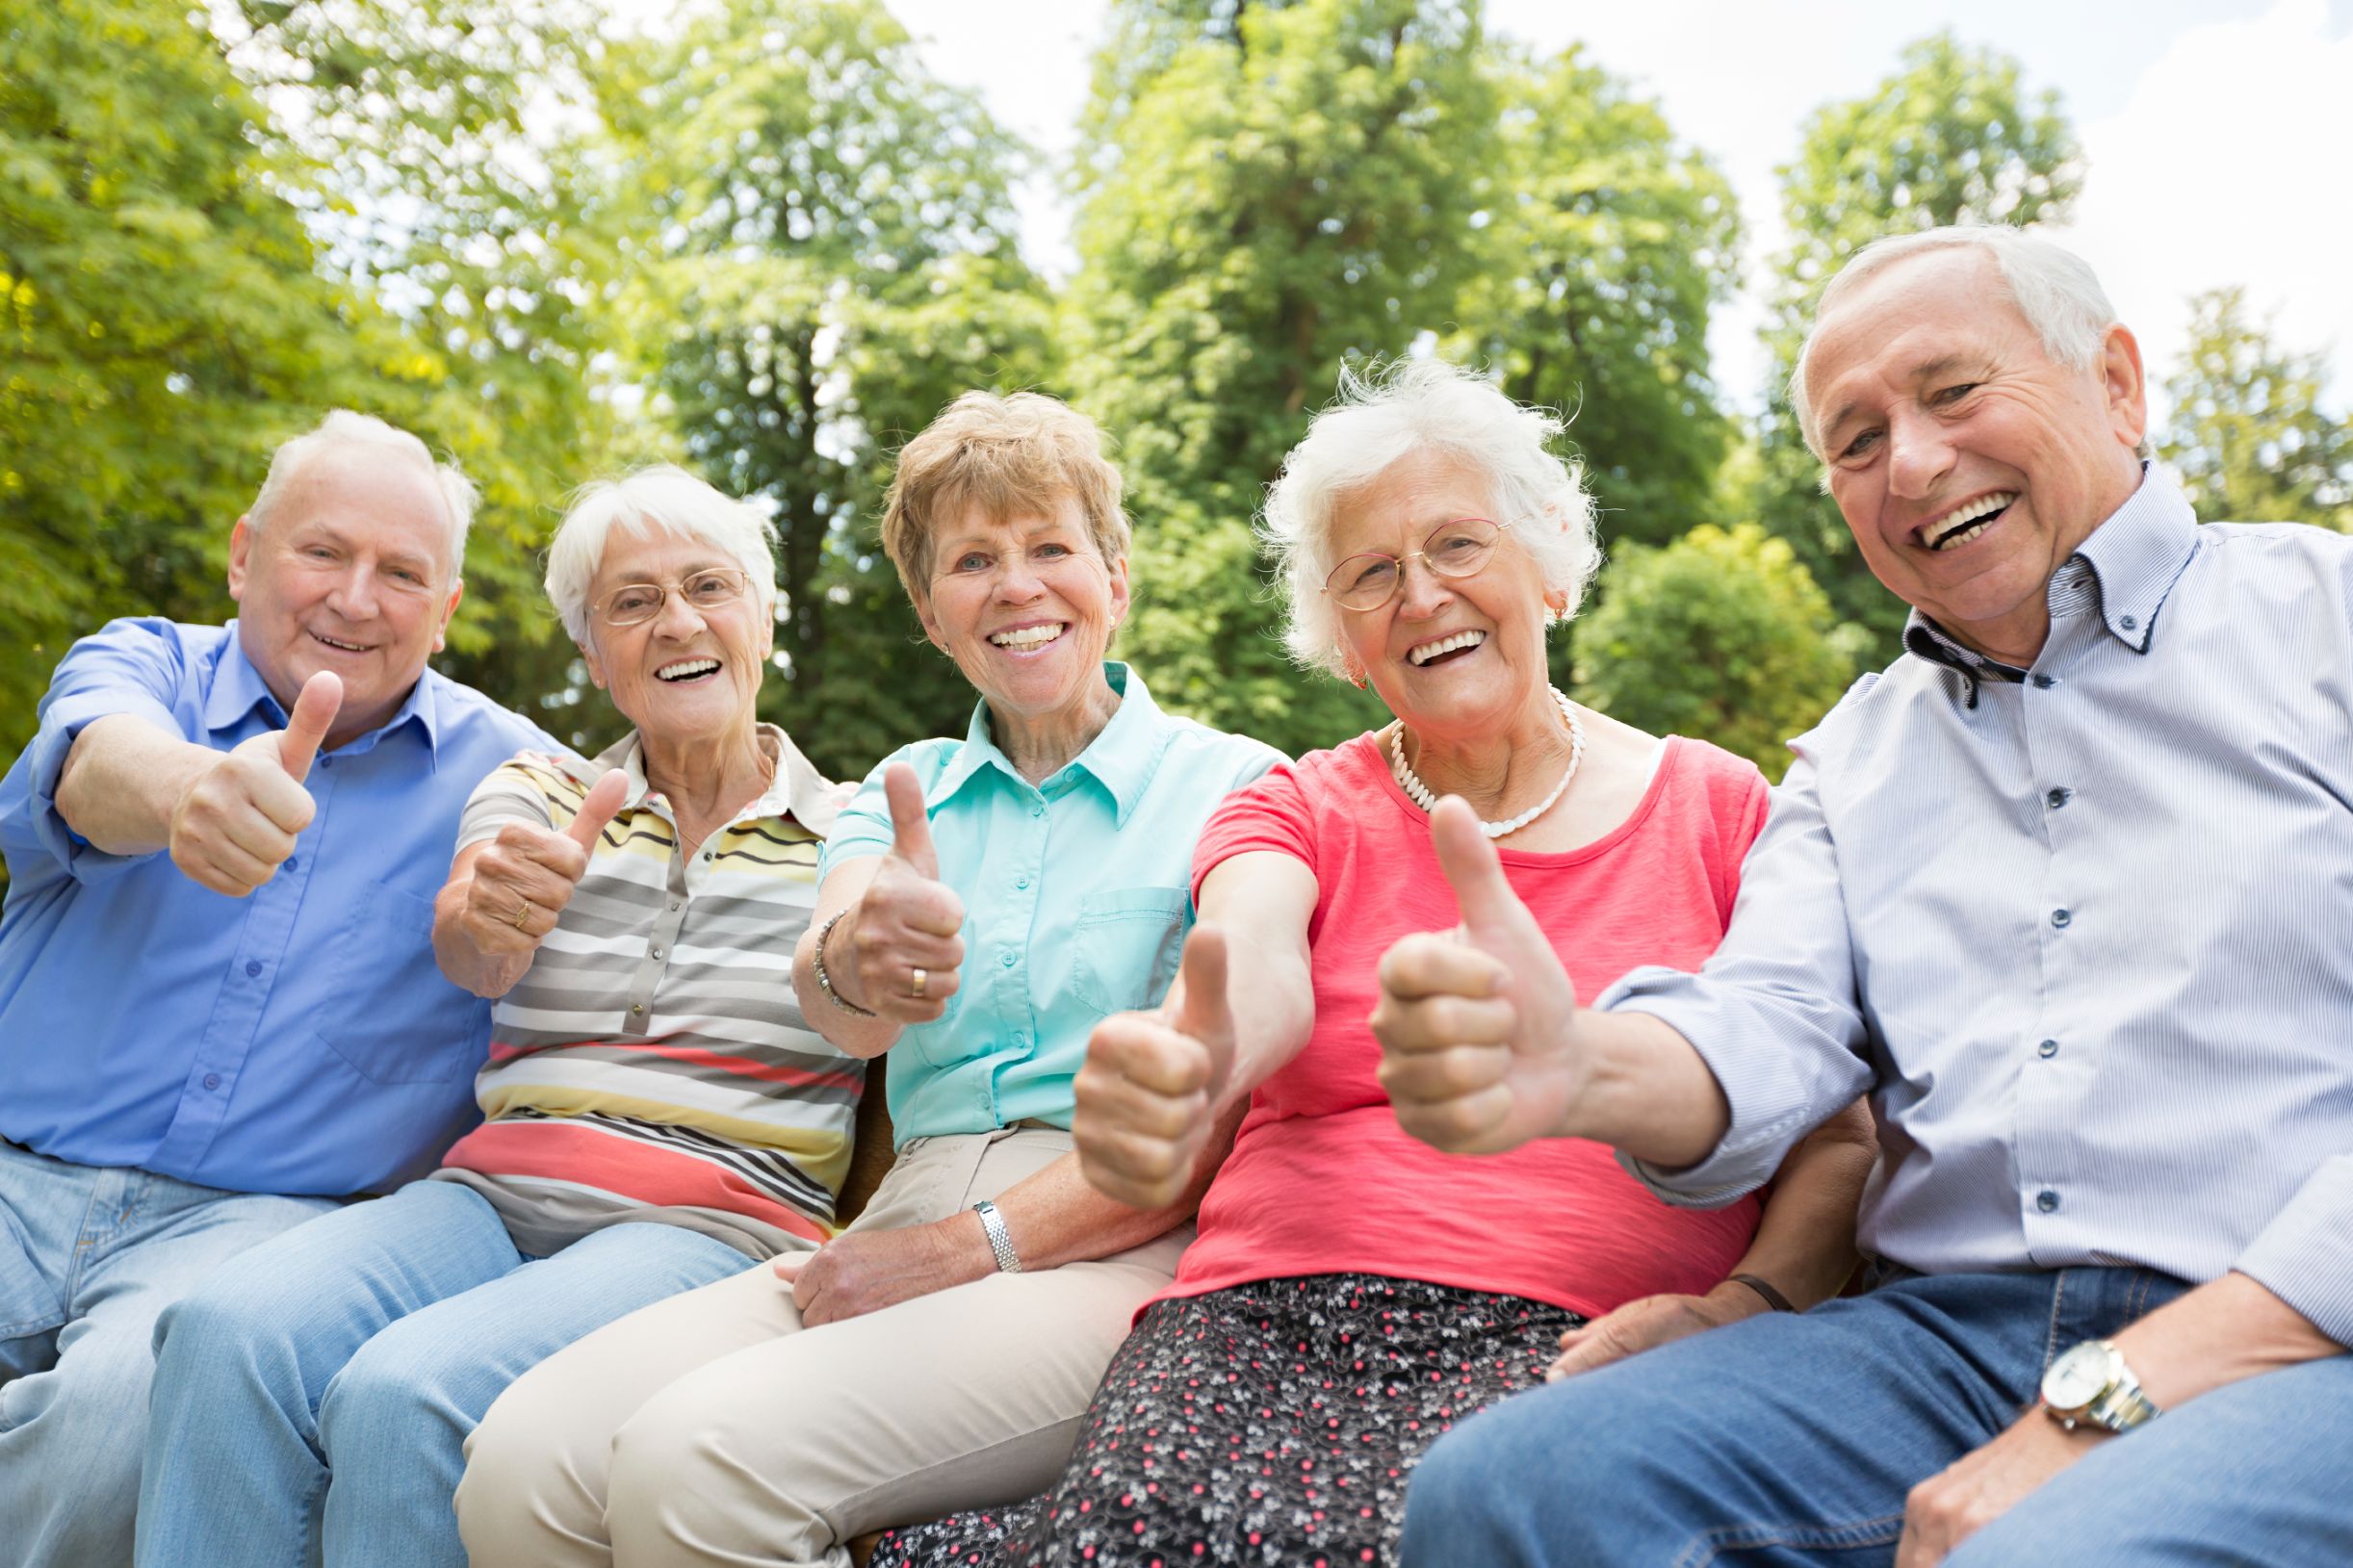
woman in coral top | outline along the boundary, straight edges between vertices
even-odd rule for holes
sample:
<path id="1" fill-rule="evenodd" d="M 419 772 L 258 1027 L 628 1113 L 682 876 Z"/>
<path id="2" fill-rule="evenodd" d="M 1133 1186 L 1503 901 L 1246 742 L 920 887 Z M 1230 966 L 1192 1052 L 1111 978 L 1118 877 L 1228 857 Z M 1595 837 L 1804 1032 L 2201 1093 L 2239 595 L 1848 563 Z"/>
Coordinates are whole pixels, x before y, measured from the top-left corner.
<path id="1" fill-rule="evenodd" d="M 1590 506 L 1575 474 L 1545 450 L 1563 426 L 1462 372 L 1427 360 L 1344 391 L 1289 457 L 1265 520 L 1286 572 L 1294 656 L 1378 691 L 1398 722 L 1276 770 L 1228 799 L 1198 841 L 1192 877 L 1201 917 L 1168 1005 L 1099 1024 L 1078 1085 L 1077 1142 L 1089 1179 L 1112 1196 L 1151 1207 L 1180 1190 L 1225 1107 L 1249 1101 L 1233 1148 L 1200 1207 L 1199 1237 L 1110 1366 L 1058 1484 L 1011 1515 L 971 1515 L 888 1537 L 876 1563 L 984 1560 L 996 1536 L 1018 1563 L 1357 1562 L 1392 1560 L 1411 1465 L 1447 1427 L 1506 1394 L 1723 1322 L 1832 1295 L 1851 1269 L 1853 1212 L 1874 1155 L 1868 1119 L 1852 1109 L 1793 1154 L 1767 1202 L 1691 1212 L 1660 1204 L 1595 1144 L 1548 1141 L 1492 1158 L 1443 1155 L 1403 1132 L 1377 1075 L 1382 1054 L 1368 1028 L 1382 954 L 1409 933 L 1454 928 L 1461 916 L 1433 849 L 1429 812 L 1439 796 L 1461 795 L 1495 840 L 1509 884 L 1538 920 L 1586 995 L 1642 964 L 1697 967 L 1729 922 L 1744 853 L 1766 818 L 1768 787 L 1754 767 L 1698 740 L 1653 737 L 1570 702 L 1548 684 L 1545 630 L 1571 613 L 1596 563 Z"/>

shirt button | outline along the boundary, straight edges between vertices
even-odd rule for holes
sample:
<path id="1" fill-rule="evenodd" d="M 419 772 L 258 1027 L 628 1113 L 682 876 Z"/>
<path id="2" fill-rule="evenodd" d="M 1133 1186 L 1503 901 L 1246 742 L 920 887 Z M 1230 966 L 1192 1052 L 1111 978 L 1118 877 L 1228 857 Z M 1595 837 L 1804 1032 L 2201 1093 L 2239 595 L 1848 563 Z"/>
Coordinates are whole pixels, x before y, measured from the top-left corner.
<path id="1" fill-rule="evenodd" d="M 2119 624 L 2124 630 L 2131 631 L 2137 629 L 2138 623 L 2134 615 L 2127 614 L 2120 617 Z"/>
<path id="2" fill-rule="evenodd" d="M 2066 928 L 2071 922 L 2072 916 L 2070 911 L 2062 908 L 2054 911 L 2051 915 L 2051 923 L 2056 928 Z"/>
<path id="3" fill-rule="evenodd" d="M 642 1015 L 644 1011 L 643 1003 L 633 1003 L 631 1007 L 631 1013 L 634 1015 Z"/>
<path id="4" fill-rule="evenodd" d="M 1017 889 L 1026 890 L 1030 886 L 1030 878 L 1022 876 L 1016 879 L 1015 886 Z"/>
<path id="5" fill-rule="evenodd" d="M 2038 689 L 2048 690 L 2056 684 L 2055 679 L 2047 674 L 2035 673 L 2031 678 L 2031 683 Z"/>
<path id="6" fill-rule="evenodd" d="M 2059 1048 L 2058 1043 L 2056 1040 L 2044 1039 L 2036 1047 L 2038 1056 L 2045 1059 L 2055 1057 L 2057 1053 Z"/>
<path id="7" fill-rule="evenodd" d="M 203 1087 L 208 1091 L 216 1091 L 220 1088 L 221 1080 L 217 1073 L 207 1073 L 202 1080 Z"/>
<path id="8" fill-rule="evenodd" d="M 2047 792 L 2045 799 L 2049 808 L 2056 810 L 2066 806 L 2072 797 L 2072 791 L 2065 787 L 2055 787 Z"/>
<path id="9" fill-rule="evenodd" d="M 1033 804 L 1030 810 L 1030 815 L 1034 818 L 1039 818 L 1045 816 L 1046 809 L 1043 804 Z"/>
<path id="10" fill-rule="evenodd" d="M 249 977 L 258 977 L 262 971 L 263 965 L 257 961 L 248 961 L 245 965 L 245 972 Z"/>
<path id="11" fill-rule="evenodd" d="M 657 960 L 661 960 L 664 956 L 664 949 L 658 945 L 651 948 L 651 957 Z"/>
<path id="12" fill-rule="evenodd" d="M 297 870 L 299 862 L 299 856 L 290 856 L 285 862 L 285 868 L 290 872 Z"/>
<path id="13" fill-rule="evenodd" d="M 2045 1214 L 2055 1213 L 2060 1206 L 2060 1196 L 2056 1191 L 2044 1190 L 2036 1195 L 2035 1204 L 2038 1211 Z"/>
<path id="14" fill-rule="evenodd" d="M 1017 962 L 1015 953 L 1008 951 L 1000 955 L 1000 966 L 1011 968 Z"/>
<path id="15" fill-rule="evenodd" d="M 332 756 L 322 757 L 317 759 L 317 765 L 322 768 L 331 769 L 335 760 Z"/>
<path id="16" fill-rule="evenodd" d="M 674 913 L 681 908 L 681 900 L 673 899 L 668 902 L 668 909 Z"/>

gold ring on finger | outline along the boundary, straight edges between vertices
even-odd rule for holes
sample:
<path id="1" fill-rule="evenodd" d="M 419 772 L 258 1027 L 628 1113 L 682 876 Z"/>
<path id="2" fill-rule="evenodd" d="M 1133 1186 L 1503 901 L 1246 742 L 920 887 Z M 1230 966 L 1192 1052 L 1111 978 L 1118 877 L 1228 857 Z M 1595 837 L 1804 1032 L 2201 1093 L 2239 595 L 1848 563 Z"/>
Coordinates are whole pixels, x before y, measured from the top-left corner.
<path id="1" fill-rule="evenodd" d="M 921 999 L 925 997 L 928 981 L 928 972 L 924 967 L 918 966 L 911 969 L 911 987 L 909 994 L 912 999 Z"/>
<path id="2" fill-rule="evenodd" d="M 525 899 L 520 904 L 511 923 L 518 930 L 524 930 L 527 922 L 534 907 L 530 900 Z"/>

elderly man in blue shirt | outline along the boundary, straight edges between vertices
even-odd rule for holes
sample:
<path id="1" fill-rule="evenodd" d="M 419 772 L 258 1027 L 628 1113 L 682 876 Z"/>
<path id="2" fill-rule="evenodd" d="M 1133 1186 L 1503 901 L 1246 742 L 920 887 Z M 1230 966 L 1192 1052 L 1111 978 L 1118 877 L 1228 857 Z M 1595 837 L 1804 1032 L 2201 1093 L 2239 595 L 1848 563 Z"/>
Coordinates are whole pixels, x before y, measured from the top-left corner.
<path id="1" fill-rule="evenodd" d="M 277 450 L 259 496 L 231 532 L 228 587 L 241 614 L 224 628 L 125 619 L 74 645 L 57 669 L 33 739 L 0 785 L 0 842 L 11 877 L 0 936 L 0 1531 L 13 1564 L 116 1568 L 129 1558 L 156 1318 L 223 1260 L 358 1193 L 387 1189 L 428 1165 L 473 1117 L 471 1079 L 485 1051 L 490 1010 L 439 975 L 429 945 L 433 897 L 448 871 L 459 812 L 476 783 L 520 748 L 554 744 L 530 723 L 426 668 L 463 592 L 458 573 L 474 492 L 411 434 L 342 410 Z"/>
<path id="2" fill-rule="evenodd" d="M 1902 655 L 1799 740 L 1722 947 L 1698 975 L 1639 970 L 1583 1009 L 1475 835 L 1433 824 L 1464 907 L 1465 938 L 1412 937 L 1388 954 L 1377 1027 L 1400 1120 L 1441 1148 L 1505 1148 L 1538 1136 L 1601 1139 L 1670 1202 L 1718 1203 L 1755 1188 L 1793 1143 L 1861 1091 L 1873 1096 L 1885 1161 L 1861 1226 L 1882 1280 L 1868 1296 L 1736 1325 L 1497 1406 L 1440 1443 L 1414 1478 L 1404 1553 L 1409 1563 L 2052 1565 L 2353 1562 L 2342 1466 L 2353 1439 L 2353 539 L 2296 525 L 2198 525 L 2181 493 L 2138 458 L 2147 410 L 2139 350 L 2080 259 L 2013 229 L 1939 230 L 1867 247 L 1824 292 L 1791 396 L 1865 560 L 1914 609 Z"/>

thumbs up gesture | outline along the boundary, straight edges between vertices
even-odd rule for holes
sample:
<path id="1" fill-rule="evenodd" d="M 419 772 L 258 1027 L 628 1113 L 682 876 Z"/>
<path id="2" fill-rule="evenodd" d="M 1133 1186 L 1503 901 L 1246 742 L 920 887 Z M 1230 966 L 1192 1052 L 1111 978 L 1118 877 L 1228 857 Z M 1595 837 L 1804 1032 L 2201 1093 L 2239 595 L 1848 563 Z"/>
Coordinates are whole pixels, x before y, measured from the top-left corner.
<path id="1" fill-rule="evenodd" d="M 1549 940 L 1506 881 L 1498 857 L 1465 803 L 1450 796 L 1431 814 L 1434 848 L 1462 913 L 1457 933 L 1412 935 L 1392 945 L 1380 965 L 1381 996 L 1370 1024 L 1383 1050 L 1379 1076 L 1406 1131 L 1439 1149 L 1459 1153 L 1500 1153 L 1555 1131 L 1579 1092 L 1582 1063 L 1572 1044 L 1575 991 Z"/>
<path id="2" fill-rule="evenodd" d="M 1179 989 L 1159 1012 L 1117 1014 L 1098 1024 L 1091 1035 L 1086 1060 L 1074 1082 L 1073 1142 L 1084 1176 L 1102 1195 L 1144 1210 L 1167 1207 L 1180 1196 L 1213 1129 L 1219 1098 L 1232 1074 L 1236 1034 L 1228 997 L 1227 943 L 1222 930 L 1204 923 L 1190 933 L 1183 952 Z"/>
<path id="3" fill-rule="evenodd" d="M 167 843 L 171 860 L 192 881 L 233 897 L 244 897 L 268 881 L 294 851 L 297 837 L 312 821 L 317 806 L 303 785 L 318 750 L 339 711 L 343 694 L 339 677 L 324 671 L 313 675 L 297 696 L 285 730 L 258 734 L 238 745 L 191 781 L 171 810 Z"/>
<path id="4" fill-rule="evenodd" d="M 939 865 L 919 784 L 912 766 L 896 762 L 885 774 L 885 790 L 893 827 L 893 845 L 882 859 L 841 933 L 831 938 L 841 960 L 827 959 L 843 999 L 900 1024 L 937 1020 L 958 989 L 965 910 L 957 894 L 939 880 Z"/>
<path id="5" fill-rule="evenodd" d="M 617 769 L 608 771 L 589 788 L 574 819 L 561 831 L 522 823 L 507 823 L 475 857 L 458 923 L 465 936 L 482 954 L 510 955 L 530 953 L 556 925 L 585 873 L 595 843 L 628 797 L 628 776 Z"/>

